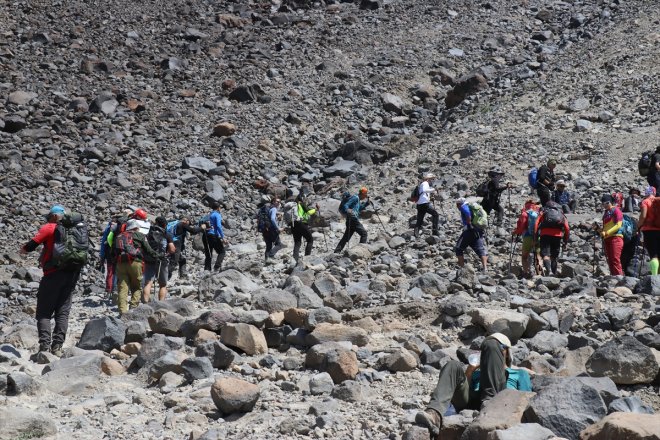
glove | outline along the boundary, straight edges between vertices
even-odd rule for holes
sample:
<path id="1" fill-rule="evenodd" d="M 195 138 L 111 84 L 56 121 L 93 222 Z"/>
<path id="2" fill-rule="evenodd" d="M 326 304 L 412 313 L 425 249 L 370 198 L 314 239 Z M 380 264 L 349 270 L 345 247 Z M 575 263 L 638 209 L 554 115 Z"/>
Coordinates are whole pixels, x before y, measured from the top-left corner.
<path id="1" fill-rule="evenodd" d="M 99 260 L 98 264 L 97 265 L 97 270 L 104 274 L 105 272 L 106 267 L 105 262 L 104 260 Z"/>

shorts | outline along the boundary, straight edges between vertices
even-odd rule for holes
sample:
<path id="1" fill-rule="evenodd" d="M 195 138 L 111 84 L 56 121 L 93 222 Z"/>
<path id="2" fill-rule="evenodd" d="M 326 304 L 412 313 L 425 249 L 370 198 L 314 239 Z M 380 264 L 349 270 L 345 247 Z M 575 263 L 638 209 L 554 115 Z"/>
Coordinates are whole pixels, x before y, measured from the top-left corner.
<path id="1" fill-rule="evenodd" d="M 483 237 L 483 232 L 475 229 L 469 229 L 463 231 L 455 247 L 455 252 L 457 256 L 463 256 L 465 250 L 470 246 L 479 257 L 488 256 Z"/>
<path id="2" fill-rule="evenodd" d="M 651 259 L 660 257 L 660 231 L 651 230 L 649 231 L 643 231 L 644 246 L 646 249 L 648 254 Z"/>
<path id="3" fill-rule="evenodd" d="M 159 263 L 151 263 L 145 262 L 144 267 L 143 280 L 145 284 L 157 278 L 159 286 L 163 287 L 167 285 L 168 275 L 168 261 L 162 261 Z M 160 266 L 160 272 L 159 269 L 159 264 Z"/>
<path id="4" fill-rule="evenodd" d="M 522 238 L 522 253 L 532 253 L 534 250 L 534 240 L 532 236 L 527 236 Z M 537 248 L 538 250 L 538 246 L 537 244 Z"/>
<path id="5" fill-rule="evenodd" d="M 542 257 L 550 256 L 552 259 L 556 259 L 559 257 L 562 237 L 548 236 L 540 236 L 540 252 Z"/>

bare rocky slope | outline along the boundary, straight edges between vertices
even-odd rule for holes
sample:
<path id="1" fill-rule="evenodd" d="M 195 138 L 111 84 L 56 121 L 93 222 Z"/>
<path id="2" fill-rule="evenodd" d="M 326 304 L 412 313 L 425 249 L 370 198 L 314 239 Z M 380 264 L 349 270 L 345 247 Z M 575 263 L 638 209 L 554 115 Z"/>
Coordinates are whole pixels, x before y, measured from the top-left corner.
<path id="1" fill-rule="evenodd" d="M 644 186 L 635 166 L 641 152 L 660 145 L 660 13 L 654 1 L 365 1 L 341 3 L 276 0 L 261 3 L 244 1 L 130 2 L 58 2 L 10 1 L 0 11 L 0 344 L 0 439 L 28 438 L 195 439 L 238 438 L 429 438 L 425 430 L 414 426 L 414 413 L 424 408 L 441 367 L 450 359 L 465 360 L 489 332 L 509 328 L 517 363 L 535 370 L 534 395 L 506 394 L 492 410 L 447 416 L 442 439 L 591 438 L 617 428 L 627 439 L 644 439 L 643 428 L 658 436 L 658 380 L 660 340 L 660 276 L 609 277 L 601 248 L 589 231 L 601 193 Z M 212 200 L 221 202 L 231 244 L 223 273 L 201 272 L 202 254 L 188 248 L 192 276 L 172 282 L 169 301 L 142 305 L 119 321 L 116 308 L 103 292 L 102 274 L 86 266 L 75 296 L 64 358 L 31 355 L 36 351 L 35 294 L 40 274 L 35 257 L 21 258 L 17 249 L 35 233 L 49 207 L 56 202 L 85 215 L 95 243 L 110 215 L 126 207 L 143 207 L 152 215 L 201 217 Z M 530 196 L 526 174 L 551 157 L 558 158 L 558 171 L 578 197 L 578 212 L 571 216 L 572 237 L 558 276 L 519 280 L 518 257 L 509 272 L 510 230 L 523 201 Z M 471 195 L 493 164 L 502 167 L 515 188 L 502 199 L 507 206 L 506 227 L 489 229 L 490 273 L 477 275 L 471 267 L 457 280 L 453 247 L 461 228 L 453 199 Z M 274 265 L 263 266 L 263 244 L 254 227 L 254 211 L 265 195 L 295 194 L 304 187 L 312 188 L 323 218 L 314 229 L 315 250 L 302 267 L 293 268 L 290 234 Z M 376 209 L 364 213 L 370 244 L 353 244 L 341 255 L 331 254 L 345 227 L 336 211 L 342 190 L 368 186 Z M 421 172 L 430 170 L 438 176 L 441 236 L 412 236 L 414 209 L 407 199 Z"/>

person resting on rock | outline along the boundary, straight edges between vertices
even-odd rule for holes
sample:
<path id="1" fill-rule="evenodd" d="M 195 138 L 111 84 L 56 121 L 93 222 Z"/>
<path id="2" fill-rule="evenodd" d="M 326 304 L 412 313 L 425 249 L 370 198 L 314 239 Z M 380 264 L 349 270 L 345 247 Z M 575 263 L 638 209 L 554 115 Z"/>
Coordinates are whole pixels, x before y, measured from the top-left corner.
<path id="1" fill-rule="evenodd" d="M 440 371 L 438 382 L 431 395 L 431 399 L 425 410 L 417 413 L 415 419 L 416 423 L 428 428 L 432 436 L 438 436 L 442 425 L 442 417 L 452 403 L 457 413 L 467 408 L 478 410 L 487 401 L 506 388 L 527 391 L 532 391 L 530 375 L 531 370 L 512 367 L 512 360 L 511 343 L 508 337 L 500 333 L 493 333 L 485 339 L 481 345 L 480 361 L 470 359 L 471 363 L 464 372 L 462 363 L 451 359 Z"/>

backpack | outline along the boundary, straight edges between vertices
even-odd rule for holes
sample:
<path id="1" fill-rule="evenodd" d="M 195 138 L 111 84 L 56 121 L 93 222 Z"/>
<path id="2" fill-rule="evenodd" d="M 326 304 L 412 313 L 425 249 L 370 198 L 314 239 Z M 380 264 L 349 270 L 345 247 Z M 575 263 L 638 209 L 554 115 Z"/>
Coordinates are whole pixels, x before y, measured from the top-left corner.
<path id="1" fill-rule="evenodd" d="M 271 224 L 270 215 L 270 208 L 271 208 L 270 204 L 264 204 L 258 209 L 256 217 L 257 219 L 257 228 L 258 232 L 267 232 L 270 228 L 270 222 Z"/>
<path id="2" fill-rule="evenodd" d="M 290 202 L 284 203 L 283 210 L 283 220 L 286 225 L 293 226 L 294 222 L 299 221 L 298 212 L 298 203 L 294 201 Z"/>
<path id="3" fill-rule="evenodd" d="M 623 236 L 624 242 L 627 243 L 633 238 L 636 227 L 635 221 L 628 215 L 624 214 L 623 217 L 623 222 L 622 226 L 620 230 Z"/>
<path id="4" fill-rule="evenodd" d="M 422 184 L 417 184 L 411 192 L 409 199 L 410 202 L 417 203 L 419 199 L 420 195 L 420 190 L 419 192 L 420 186 Z"/>
<path id="5" fill-rule="evenodd" d="M 487 197 L 489 192 L 488 186 L 489 184 L 489 180 L 486 180 L 477 186 L 475 192 L 477 196 L 482 197 Z"/>
<path id="6" fill-rule="evenodd" d="M 660 197 L 655 197 L 652 204 L 651 204 L 650 208 L 652 212 L 653 223 L 650 225 L 656 228 L 660 228 Z"/>
<path id="7" fill-rule="evenodd" d="M 210 226 L 210 214 L 203 215 L 205 216 L 200 217 L 197 223 L 198 226 L 206 225 L 207 226 L 207 230 Z"/>
<path id="8" fill-rule="evenodd" d="M 536 222 L 540 214 L 538 210 L 532 209 L 530 209 L 526 211 L 527 217 L 527 233 L 530 237 L 534 235 L 534 230 Z"/>
<path id="9" fill-rule="evenodd" d="M 536 189 L 538 188 L 538 169 L 537 167 L 533 167 L 530 171 L 528 175 L 528 182 L 531 188 Z"/>
<path id="10" fill-rule="evenodd" d="M 557 203 L 552 201 L 548 201 L 543 209 L 543 220 L 540 226 L 543 228 L 564 228 L 565 217 L 563 213 L 562 207 Z"/>
<path id="11" fill-rule="evenodd" d="M 644 177 L 648 176 L 654 164 L 654 151 L 648 151 L 643 153 L 638 162 L 638 169 L 640 176 Z"/>
<path id="12" fill-rule="evenodd" d="M 338 211 L 343 217 L 347 217 L 347 212 L 345 206 L 352 196 L 351 196 L 350 192 L 346 191 L 342 194 Z"/>
<path id="13" fill-rule="evenodd" d="M 179 224 L 179 220 L 175 220 L 168 223 L 166 227 L 166 232 L 172 236 L 172 242 L 176 242 L 180 240 L 183 234 L 177 235 L 175 234 L 178 226 Z"/>
<path id="14" fill-rule="evenodd" d="M 134 231 L 124 231 L 115 238 L 115 247 L 118 262 L 131 262 L 136 259 L 142 260 L 142 251 L 140 247 L 136 246 L 133 240 Z"/>
<path id="15" fill-rule="evenodd" d="M 623 193 L 619 192 L 612 193 L 612 195 L 614 203 L 612 203 L 620 209 L 623 209 L 623 205 L 624 199 Z"/>
<path id="16" fill-rule="evenodd" d="M 166 232 L 160 227 L 156 225 L 152 225 L 146 237 L 147 242 L 152 249 L 164 255 L 167 248 L 167 243 Z M 150 258 L 145 258 L 145 260 L 150 261 Z"/>
<path id="17" fill-rule="evenodd" d="M 74 212 L 65 215 L 60 223 L 56 228 L 52 255 L 50 261 L 48 262 L 49 266 L 66 270 L 79 269 L 86 264 L 88 260 L 89 238 L 87 227 L 83 221 L 83 216 L 79 213 Z"/>
<path id="18" fill-rule="evenodd" d="M 488 217 L 486 212 L 482 206 L 478 203 L 475 202 L 468 205 L 471 213 L 471 223 L 472 225 L 481 229 L 486 229 L 488 225 Z"/>

